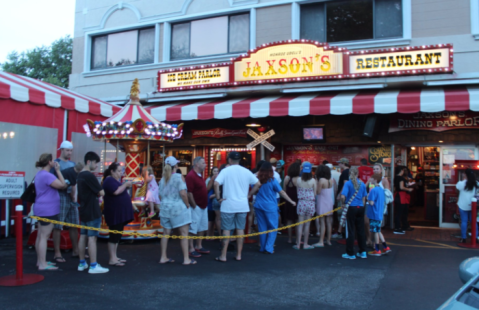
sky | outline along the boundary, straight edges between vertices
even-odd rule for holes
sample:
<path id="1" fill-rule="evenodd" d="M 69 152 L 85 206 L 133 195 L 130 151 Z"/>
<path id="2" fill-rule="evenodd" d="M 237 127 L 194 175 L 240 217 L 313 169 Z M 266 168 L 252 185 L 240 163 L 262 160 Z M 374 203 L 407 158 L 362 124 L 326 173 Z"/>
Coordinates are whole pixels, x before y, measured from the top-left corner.
<path id="1" fill-rule="evenodd" d="M 75 0 L 0 0 L 1 13 L 0 24 L 0 63 L 6 62 L 8 53 L 15 50 L 19 52 L 25 51 L 43 45 L 48 46 L 54 41 L 67 35 L 73 37 L 75 10 Z"/>

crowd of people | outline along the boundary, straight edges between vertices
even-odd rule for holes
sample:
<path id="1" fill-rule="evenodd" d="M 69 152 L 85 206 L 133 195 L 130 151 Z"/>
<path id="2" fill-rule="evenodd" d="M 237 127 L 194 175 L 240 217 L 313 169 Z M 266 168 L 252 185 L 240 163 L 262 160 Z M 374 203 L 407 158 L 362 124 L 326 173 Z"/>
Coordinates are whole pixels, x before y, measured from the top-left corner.
<path id="1" fill-rule="evenodd" d="M 240 152 L 229 152 L 228 163 L 212 169 L 206 182 L 204 176 L 206 165 L 203 156 L 193 159 L 192 168 L 186 176 L 179 173 L 178 160 L 172 156 L 165 158 L 162 178 L 157 184 L 151 167 L 143 167 L 142 176 L 148 187 L 145 199 L 147 206 L 141 211 L 144 216 L 153 217 L 158 212 L 164 235 L 171 235 L 175 229 L 180 236 L 214 236 L 216 230 L 219 235 L 227 237 L 221 240 L 221 250 L 215 261 L 226 263 L 229 243 L 236 242 L 235 260 L 242 261 L 243 234 L 254 231 L 263 232 L 302 222 L 294 228 L 261 234 L 258 243 L 260 252 L 273 255 L 277 234 L 287 233 L 287 241 L 296 250 L 308 250 L 332 245 L 332 238 L 346 238 L 346 252 L 342 257 L 348 259 L 365 258 L 369 255 L 380 256 L 391 252 L 381 231 L 388 204 L 394 201 L 395 209 L 395 233 L 402 234 L 413 229 L 407 222 L 408 194 L 413 190 L 408 186 L 407 167 L 398 167 L 394 178 L 395 196 L 391 194 L 391 187 L 381 164 L 374 164 L 371 168 L 364 159 L 360 167 L 351 167 L 348 158 L 338 160 L 339 171 L 326 161 L 314 169 L 310 162 L 295 161 L 284 171 L 284 161 L 273 158 L 269 161 L 260 160 L 252 171 L 242 166 Z M 60 146 L 61 156 L 54 160 L 51 154 L 42 154 L 36 165 L 40 169 L 35 177 L 36 199 L 33 209 L 34 215 L 44 218 L 68 223 L 79 224 L 91 228 L 100 228 L 103 217 L 110 230 L 123 231 L 125 226 L 134 219 L 134 210 L 128 190 L 132 185 L 131 181 L 122 182 L 123 168 L 116 161 L 107 168 L 100 183 L 93 173 L 101 162 L 97 153 L 87 152 L 82 163 L 70 162 L 74 145 L 65 140 Z M 66 262 L 59 245 L 61 226 L 39 220 L 36 244 L 38 270 L 58 270 L 57 264 Z M 108 272 L 110 270 L 98 264 L 96 246 L 99 230 L 81 229 L 79 239 L 77 228 L 68 228 L 72 244 L 72 257 L 79 257 L 78 270 L 95 274 Z M 468 221 L 471 216 L 467 204 L 460 201 L 470 201 L 469 192 L 479 187 L 471 170 L 466 172 L 466 178 L 456 185 L 461 194 L 459 199 L 464 239 Z M 200 256 L 210 254 L 210 250 L 205 247 L 202 239 L 180 239 L 183 258 L 182 265 L 195 265 Z M 128 261 L 117 256 L 117 250 L 122 234 L 110 232 L 108 242 L 109 266 L 124 267 Z M 162 238 L 160 265 L 175 262 L 168 255 L 169 238 Z M 55 248 L 53 263 L 46 260 L 47 240 L 52 232 Z M 316 215 L 324 215 L 314 222 L 314 231 L 310 219 Z M 310 237 L 318 236 L 317 243 L 310 242 Z M 104 207 L 100 208 L 99 197 L 103 197 Z M 336 207 L 340 208 L 335 218 L 333 211 Z M 359 250 L 353 249 L 356 238 Z M 334 234 L 333 227 L 338 227 Z"/>

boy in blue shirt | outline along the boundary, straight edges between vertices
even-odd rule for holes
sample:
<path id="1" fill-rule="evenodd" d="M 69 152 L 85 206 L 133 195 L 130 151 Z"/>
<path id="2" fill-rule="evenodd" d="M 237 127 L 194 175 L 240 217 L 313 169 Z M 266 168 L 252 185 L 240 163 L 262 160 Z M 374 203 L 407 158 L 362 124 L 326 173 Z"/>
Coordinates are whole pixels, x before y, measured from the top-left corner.
<path id="1" fill-rule="evenodd" d="M 387 245 L 384 238 L 383 234 L 381 232 L 381 224 L 383 217 L 385 205 L 385 198 L 384 189 L 378 185 L 382 179 L 382 174 L 374 174 L 371 178 L 370 184 L 375 187 L 370 190 L 368 197 L 368 201 L 369 205 L 367 209 L 367 216 L 369 219 L 370 232 L 373 233 L 375 247 L 374 251 L 367 253 L 372 256 L 380 256 L 388 253 L 392 251 Z M 383 247 L 382 253 L 379 249 L 379 239 L 382 243 Z"/>

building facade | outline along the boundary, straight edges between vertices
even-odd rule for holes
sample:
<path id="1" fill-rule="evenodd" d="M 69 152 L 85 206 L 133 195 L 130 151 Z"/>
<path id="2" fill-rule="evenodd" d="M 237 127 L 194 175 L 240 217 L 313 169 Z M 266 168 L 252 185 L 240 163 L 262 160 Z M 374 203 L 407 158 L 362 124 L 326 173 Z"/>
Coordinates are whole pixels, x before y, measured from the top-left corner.
<path id="1" fill-rule="evenodd" d="M 186 169 L 193 156 L 200 154 L 208 158 L 209 168 L 222 164 L 228 151 L 234 149 L 243 150 L 246 164 L 252 167 L 259 158 L 282 157 L 288 164 L 298 158 L 320 164 L 322 160 L 334 161 L 347 156 L 355 166 L 363 158 L 367 158 L 370 164 L 377 162 L 387 166 L 389 177 L 393 177 L 395 164 L 407 165 L 414 179 L 422 184 L 413 196 L 414 220 L 419 224 L 457 228 L 453 187 L 459 176 L 454 169 L 455 160 L 479 159 L 476 144 L 479 137 L 479 91 L 475 88 L 479 82 L 479 21 L 479 0 L 275 0 L 170 0 L 102 1 L 76 0 L 72 75 L 69 80 L 72 90 L 118 104 L 126 103 L 132 79 L 139 78 L 141 86 L 141 101 L 158 121 L 185 122 L 183 138 L 176 141 L 168 152 L 182 158 Z M 322 53 L 329 46 L 345 60 L 336 76 L 318 74 L 315 78 L 297 78 L 267 80 L 268 68 L 263 67 L 264 80 L 253 79 L 249 82 L 239 83 L 234 63 L 276 45 L 290 47 L 292 51 L 302 43 L 323 46 Z M 437 69 L 420 70 L 413 66 L 408 70 L 374 73 L 374 66 L 381 66 L 380 56 L 356 62 L 358 70 L 370 66 L 373 74 L 353 74 L 352 55 L 415 50 L 413 49 L 445 48 L 451 65 Z M 229 67 L 230 78 L 218 84 L 201 87 L 181 87 L 166 89 L 161 85 L 161 73 L 180 72 L 221 65 Z M 271 152 L 259 146 L 246 147 L 254 139 L 246 133 L 247 127 L 260 124 L 265 133 L 272 129 L 276 133 L 267 140 L 276 148 Z M 395 63 L 390 65 L 385 57 L 382 65 L 407 66 L 407 55 L 393 54 Z M 323 141 L 313 141 L 304 134 L 310 129 L 322 129 Z M 162 146 L 152 147 L 152 161 L 161 162 Z M 307 59 L 300 65 L 298 56 L 298 68 L 308 71 Z M 279 58 L 268 62 L 274 73 L 281 72 L 273 65 Z M 250 73 L 255 74 L 254 61 Z"/>

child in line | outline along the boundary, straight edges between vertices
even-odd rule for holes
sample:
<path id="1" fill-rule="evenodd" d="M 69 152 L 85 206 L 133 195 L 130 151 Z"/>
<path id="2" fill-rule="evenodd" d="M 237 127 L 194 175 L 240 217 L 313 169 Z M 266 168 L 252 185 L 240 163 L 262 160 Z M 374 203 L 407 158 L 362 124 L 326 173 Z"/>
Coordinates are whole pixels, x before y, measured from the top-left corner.
<path id="1" fill-rule="evenodd" d="M 378 185 L 382 178 L 382 174 L 373 174 L 370 180 L 370 185 L 375 186 L 370 191 L 368 196 L 368 200 L 369 206 L 367 210 L 367 217 L 369 218 L 369 222 L 370 232 L 373 233 L 374 247 L 374 251 L 367 253 L 372 256 L 380 256 L 384 254 L 390 253 L 392 250 L 388 246 L 381 231 L 381 224 L 383 217 L 385 205 L 385 198 L 384 189 Z M 379 242 L 380 240 L 383 246 L 383 251 L 381 252 L 379 248 Z"/>
<path id="2" fill-rule="evenodd" d="M 148 218 L 153 218 L 156 214 L 156 205 L 160 204 L 158 185 L 155 178 L 153 170 L 151 166 L 143 167 L 142 174 L 144 181 L 148 183 L 147 189 L 147 193 L 144 201 L 148 204 L 149 209 Z M 141 216 L 146 213 L 145 208 L 140 215 Z"/>

